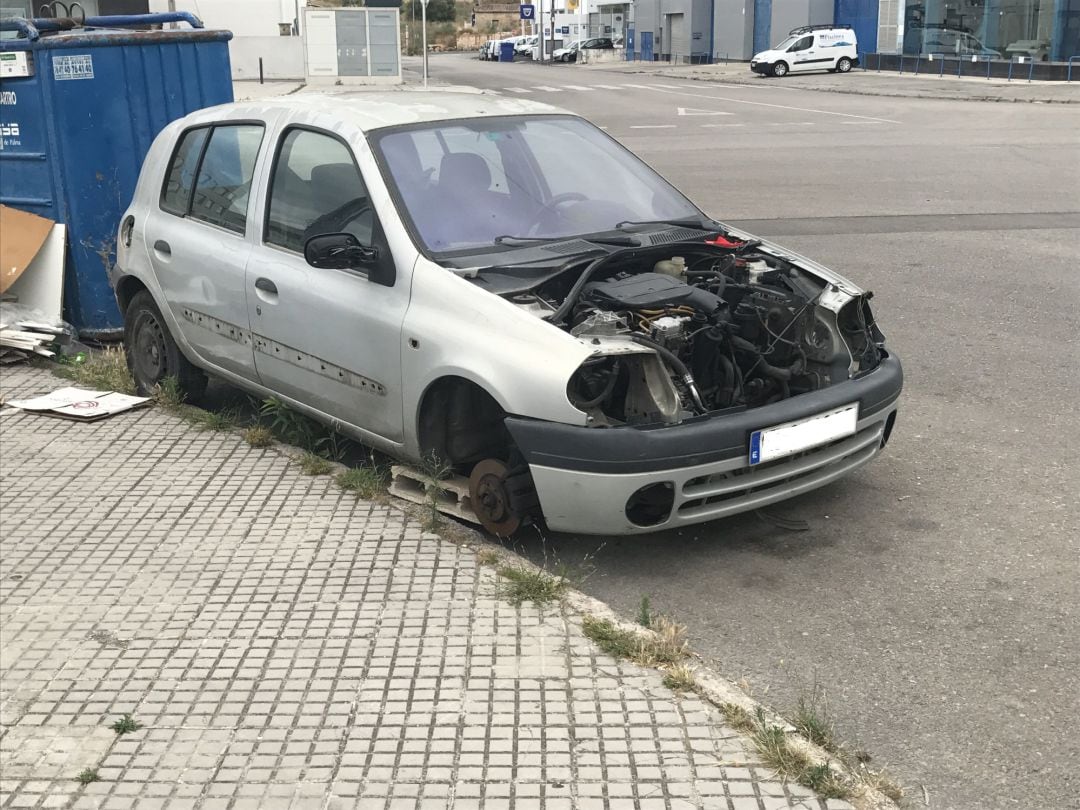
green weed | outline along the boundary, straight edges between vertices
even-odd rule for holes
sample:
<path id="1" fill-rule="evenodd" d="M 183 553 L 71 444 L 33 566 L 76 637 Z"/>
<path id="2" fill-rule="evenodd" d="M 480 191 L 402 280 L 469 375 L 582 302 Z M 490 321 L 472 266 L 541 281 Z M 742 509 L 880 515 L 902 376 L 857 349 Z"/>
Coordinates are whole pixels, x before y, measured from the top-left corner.
<path id="1" fill-rule="evenodd" d="M 83 387 L 101 391 L 114 391 L 131 395 L 136 394 L 136 387 L 127 365 L 126 355 L 122 346 L 109 346 L 102 349 L 67 357 L 61 357 L 53 367 L 54 373 Z"/>
<path id="2" fill-rule="evenodd" d="M 98 771 L 94 769 L 87 768 L 80 772 L 74 779 L 84 785 L 99 781 L 100 781 L 100 777 Z"/>
<path id="3" fill-rule="evenodd" d="M 130 733 L 138 730 L 141 726 L 134 719 L 131 714 L 125 714 L 114 722 L 110 728 L 119 735 Z"/>
<path id="4" fill-rule="evenodd" d="M 309 451 L 296 460 L 302 472 L 307 475 L 314 476 L 326 475 L 333 471 L 334 465 L 332 462 L 312 452 Z"/>
<path id="5" fill-rule="evenodd" d="M 355 493 L 358 497 L 370 499 L 376 496 L 384 486 L 384 477 L 380 471 L 372 467 L 357 467 L 338 474 L 335 478 L 337 485 L 347 491 Z"/>

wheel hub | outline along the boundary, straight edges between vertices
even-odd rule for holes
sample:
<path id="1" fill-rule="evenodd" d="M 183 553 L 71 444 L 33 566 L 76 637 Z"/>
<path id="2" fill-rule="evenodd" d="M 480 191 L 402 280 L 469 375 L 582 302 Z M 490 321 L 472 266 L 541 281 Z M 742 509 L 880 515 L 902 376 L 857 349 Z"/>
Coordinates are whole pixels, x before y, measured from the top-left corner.
<path id="1" fill-rule="evenodd" d="M 477 463 L 470 477 L 470 494 L 474 512 L 486 530 L 497 536 L 506 537 L 514 533 L 521 525 L 521 518 L 512 507 L 506 484 L 509 473 L 508 467 L 501 461 L 494 459 L 488 459 Z"/>

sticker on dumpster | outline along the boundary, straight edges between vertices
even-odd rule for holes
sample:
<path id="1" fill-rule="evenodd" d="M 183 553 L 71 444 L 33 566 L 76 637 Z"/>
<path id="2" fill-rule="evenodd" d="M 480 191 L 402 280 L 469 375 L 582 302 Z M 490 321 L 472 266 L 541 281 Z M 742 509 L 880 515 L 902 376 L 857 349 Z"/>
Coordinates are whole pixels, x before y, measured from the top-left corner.
<path id="1" fill-rule="evenodd" d="M 94 79 L 93 61 L 91 55 L 63 55 L 53 57 L 53 67 L 54 79 L 59 80 Z"/>
<path id="2" fill-rule="evenodd" d="M 8 52 L 0 53 L 0 77 L 26 77 L 32 75 L 31 69 L 32 64 L 28 57 L 28 53 L 24 51 L 14 51 Z"/>

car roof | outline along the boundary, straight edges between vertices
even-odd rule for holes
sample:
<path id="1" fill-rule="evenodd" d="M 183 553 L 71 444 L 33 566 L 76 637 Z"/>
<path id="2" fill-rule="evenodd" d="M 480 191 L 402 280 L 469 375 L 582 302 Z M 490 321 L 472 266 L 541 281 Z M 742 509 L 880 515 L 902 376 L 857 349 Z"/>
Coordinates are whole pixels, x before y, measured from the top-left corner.
<path id="1" fill-rule="evenodd" d="M 365 132 L 386 127 L 446 120 L 533 114 L 573 114 L 544 103 L 480 92 L 402 89 L 388 92 L 363 91 L 336 93 L 306 93 L 283 97 L 225 104 L 194 112 L 184 119 L 186 125 L 212 122 L 216 120 L 260 117 L 282 109 L 307 112 L 314 111 L 330 115 Z"/>

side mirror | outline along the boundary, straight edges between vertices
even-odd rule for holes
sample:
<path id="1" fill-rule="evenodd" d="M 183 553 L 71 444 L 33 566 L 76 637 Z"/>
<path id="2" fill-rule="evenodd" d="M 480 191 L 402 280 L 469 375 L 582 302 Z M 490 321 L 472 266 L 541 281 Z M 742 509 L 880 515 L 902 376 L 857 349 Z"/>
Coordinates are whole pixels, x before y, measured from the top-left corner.
<path id="1" fill-rule="evenodd" d="M 378 247 L 362 245 L 354 236 L 348 233 L 335 233 L 314 236 L 307 240 L 304 249 L 305 260 L 313 267 L 331 269 L 361 270 L 366 273 L 369 281 L 385 286 L 393 286 L 396 278 L 396 269 L 391 255 Z"/>
<path id="2" fill-rule="evenodd" d="M 305 259 L 312 267 L 334 269 L 359 269 L 378 260 L 379 252 L 376 248 L 363 246 L 353 235 L 346 233 L 316 235 L 307 240 L 304 249 Z"/>

